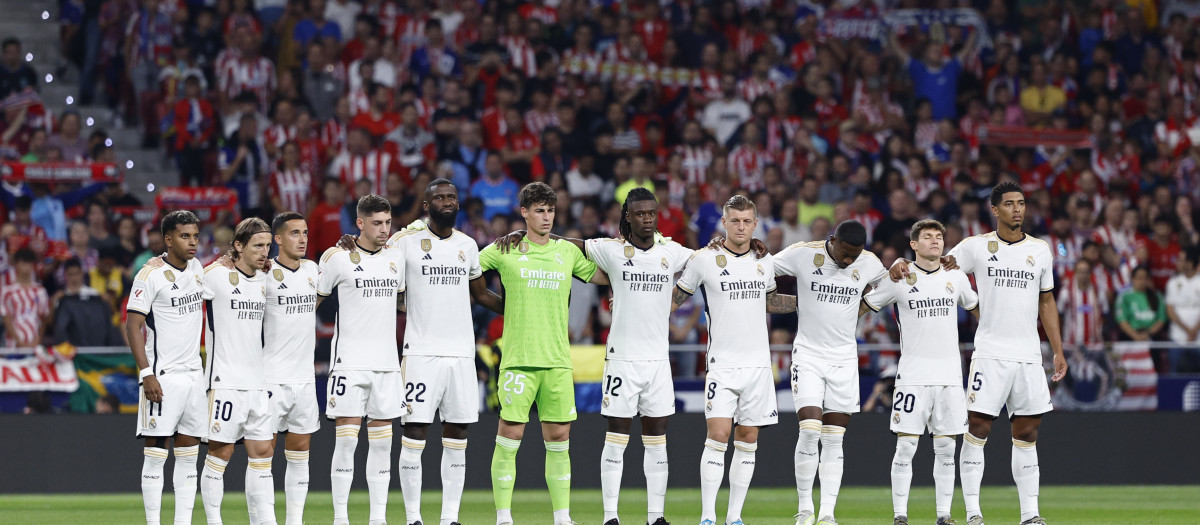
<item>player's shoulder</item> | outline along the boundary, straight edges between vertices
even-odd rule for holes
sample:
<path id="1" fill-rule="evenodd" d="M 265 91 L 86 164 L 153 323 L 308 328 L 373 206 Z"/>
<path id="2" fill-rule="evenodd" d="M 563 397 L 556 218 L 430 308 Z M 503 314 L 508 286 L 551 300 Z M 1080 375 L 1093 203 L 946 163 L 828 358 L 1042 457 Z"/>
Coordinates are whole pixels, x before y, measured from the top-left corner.
<path id="1" fill-rule="evenodd" d="M 320 264 L 327 264 L 332 262 L 336 260 L 340 254 L 344 254 L 349 253 L 338 246 L 334 246 L 327 249 L 322 255 L 320 260 Z"/>
<path id="2" fill-rule="evenodd" d="M 301 259 L 299 263 L 299 269 L 303 271 L 318 271 L 319 267 L 318 263 L 312 260 L 308 259 Z"/>
<path id="3" fill-rule="evenodd" d="M 394 233 L 389 239 L 387 243 L 388 246 L 396 245 L 403 240 L 413 238 L 418 238 L 423 233 L 428 230 L 403 229 Z"/>
<path id="4" fill-rule="evenodd" d="M 162 274 L 161 269 L 169 266 L 165 265 L 153 268 L 145 265 L 135 276 L 134 282 L 149 282 L 154 277 Z"/>
<path id="5" fill-rule="evenodd" d="M 553 250 L 559 252 L 574 255 L 582 256 L 583 252 L 572 242 L 562 239 L 553 239 Z"/>
<path id="6" fill-rule="evenodd" d="M 1026 236 L 1027 241 L 1031 248 L 1040 251 L 1044 251 L 1048 254 L 1052 252 L 1050 245 L 1048 242 L 1040 238 L 1030 235 Z"/>
<path id="7" fill-rule="evenodd" d="M 987 233 L 975 235 L 964 238 L 959 244 L 968 246 L 979 243 L 997 240 L 998 238 L 995 232 L 989 232 Z"/>
<path id="8" fill-rule="evenodd" d="M 781 250 L 780 254 L 789 253 L 797 253 L 815 250 L 819 250 L 824 248 L 824 241 L 804 241 L 791 244 L 783 250 Z"/>

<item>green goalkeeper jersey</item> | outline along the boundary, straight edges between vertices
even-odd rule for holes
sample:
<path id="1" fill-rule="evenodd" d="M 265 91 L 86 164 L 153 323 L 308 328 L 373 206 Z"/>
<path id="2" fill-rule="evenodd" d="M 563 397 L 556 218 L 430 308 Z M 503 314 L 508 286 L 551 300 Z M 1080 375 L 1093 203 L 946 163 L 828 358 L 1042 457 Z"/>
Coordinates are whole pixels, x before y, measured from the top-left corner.
<path id="1" fill-rule="evenodd" d="M 518 247 L 503 255 L 494 244 L 478 253 L 482 270 L 498 270 L 504 289 L 504 348 L 501 360 L 501 368 L 519 367 L 542 368 L 572 368 L 568 336 L 568 309 L 572 276 L 587 282 L 598 269 L 573 243 L 561 240 L 550 240 L 545 246 L 529 242 L 527 236 Z"/>

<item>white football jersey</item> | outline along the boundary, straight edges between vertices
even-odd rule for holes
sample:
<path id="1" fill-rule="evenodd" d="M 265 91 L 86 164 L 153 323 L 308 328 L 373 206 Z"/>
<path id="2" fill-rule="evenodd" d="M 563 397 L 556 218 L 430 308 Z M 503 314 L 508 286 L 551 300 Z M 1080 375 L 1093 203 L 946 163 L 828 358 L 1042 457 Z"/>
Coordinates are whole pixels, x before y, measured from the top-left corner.
<path id="1" fill-rule="evenodd" d="M 1026 234 L 1021 241 L 1011 244 L 1002 240 L 993 232 L 965 239 L 950 252 L 963 272 L 974 274 L 980 300 L 981 318 L 975 337 L 975 352 L 972 356 L 1029 363 L 1042 363 L 1038 322 L 1040 294 L 1054 290 L 1053 257 L 1048 243 Z"/>
<path id="2" fill-rule="evenodd" d="M 958 306 L 970 311 L 978 307 L 978 297 L 966 275 L 959 270 L 947 271 L 940 268 L 933 272 L 927 272 L 911 263 L 909 278 L 896 282 L 884 279 L 862 299 L 876 313 L 888 305 L 895 305 L 901 340 L 901 353 L 895 385 L 963 386 L 961 359 L 958 342 Z"/>
<path id="3" fill-rule="evenodd" d="M 388 242 L 388 250 L 397 252 L 403 259 L 405 279 L 407 286 L 405 296 L 407 315 L 403 355 L 475 357 L 475 338 L 473 330 L 469 282 L 482 276 L 479 262 L 478 247 L 474 239 L 456 230 L 446 239 L 441 238 L 427 228 L 420 230 L 404 230 L 393 235 Z"/>
<path id="4" fill-rule="evenodd" d="M 146 357 L 154 373 L 158 374 L 165 370 L 200 370 L 203 366 L 200 354 L 200 335 L 203 329 L 203 267 L 197 259 L 188 260 L 185 268 L 177 268 L 168 263 L 156 268 L 143 268 L 137 275 L 132 284 L 126 310 L 139 313 L 146 317 L 146 336 L 145 347 Z"/>
<path id="5" fill-rule="evenodd" d="M 608 337 L 606 358 L 620 360 L 668 360 L 669 331 L 671 308 L 672 282 L 675 274 L 683 270 L 693 252 L 674 242 L 653 245 L 645 251 L 622 239 L 593 239 L 585 242 L 585 254 L 609 276 L 614 297 L 612 326 Z"/>
<path id="6" fill-rule="evenodd" d="M 757 260 L 752 250 L 737 256 L 723 247 L 719 250 L 703 249 L 695 252 L 687 264 L 677 284 L 680 289 L 689 294 L 700 292 L 706 303 L 705 310 L 709 331 L 706 369 L 771 367 L 766 306 L 766 295 L 776 289 L 772 257 L 768 255 Z"/>
<path id="7" fill-rule="evenodd" d="M 266 375 L 263 357 L 263 323 L 266 311 L 267 275 L 259 270 L 253 275 L 246 275 L 239 269 L 229 269 L 219 265 L 208 267 L 203 277 L 208 313 L 205 334 L 207 359 L 205 375 L 208 389 L 260 390 L 266 388 Z"/>
<path id="8" fill-rule="evenodd" d="M 322 257 L 317 288 L 318 296 L 329 296 L 336 290 L 338 294 L 338 307 L 331 353 L 331 370 L 400 371 L 400 363 L 397 345 L 397 294 L 405 289 L 404 261 L 399 250 L 383 249 L 370 253 L 360 248 L 351 252 L 332 246 Z"/>
<path id="9" fill-rule="evenodd" d="M 792 244 L 775 255 L 775 272 L 779 275 L 795 276 L 797 283 L 797 307 L 798 325 L 793 350 L 793 360 L 802 359 L 834 364 L 849 364 L 858 362 L 856 334 L 860 301 L 866 286 L 875 285 L 888 273 L 873 252 L 864 250 L 852 264 L 845 268 L 839 268 L 826 246 L 826 240 Z"/>
<path id="10" fill-rule="evenodd" d="M 267 301 L 265 325 L 264 357 L 267 382 L 274 384 L 289 384 L 310 383 L 314 381 L 314 363 L 317 295 L 316 288 L 319 275 L 318 265 L 311 260 L 301 259 L 297 268 L 289 268 L 274 258 L 267 283 Z"/>

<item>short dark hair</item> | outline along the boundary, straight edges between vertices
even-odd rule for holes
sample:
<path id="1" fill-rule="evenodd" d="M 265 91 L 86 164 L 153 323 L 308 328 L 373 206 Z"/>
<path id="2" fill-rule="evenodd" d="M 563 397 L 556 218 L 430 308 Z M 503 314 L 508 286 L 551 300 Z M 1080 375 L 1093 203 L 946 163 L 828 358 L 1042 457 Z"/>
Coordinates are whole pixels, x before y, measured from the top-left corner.
<path id="1" fill-rule="evenodd" d="M 449 179 L 442 177 L 431 180 L 424 190 L 428 193 L 438 186 L 443 185 L 449 185 L 455 188 L 456 192 L 457 192 L 458 187 Z"/>
<path id="2" fill-rule="evenodd" d="M 391 213 L 391 205 L 387 199 L 377 194 L 369 194 L 360 198 L 357 204 L 356 212 L 358 217 L 363 218 L 368 217 L 377 213 Z"/>
<path id="3" fill-rule="evenodd" d="M 29 248 L 21 248 L 15 252 L 13 258 L 14 262 L 20 263 L 21 262 L 35 263 L 37 261 L 37 257 L 34 251 Z"/>
<path id="4" fill-rule="evenodd" d="M 10 37 L 3 40 L 3 44 L 0 44 L 0 49 L 5 49 L 9 47 L 14 45 L 20 47 L 22 43 L 18 39 L 14 37 Z"/>
<path id="5" fill-rule="evenodd" d="M 255 235 L 261 233 L 272 233 L 266 222 L 257 217 L 251 217 L 241 221 L 235 228 L 234 238 L 233 242 L 241 244 L 244 248 Z M 233 249 L 230 254 L 231 258 L 236 261 L 239 257 L 239 253 Z"/>
<path id="6" fill-rule="evenodd" d="M 14 205 L 14 209 L 17 210 L 30 211 L 32 203 L 32 198 L 28 195 L 21 195 L 15 198 Z"/>
<path id="7" fill-rule="evenodd" d="M 293 211 L 287 211 L 277 214 L 273 219 L 271 225 L 271 231 L 276 234 L 280 234 L 286 226 L 287 222 L 294 220 L 306 220 L 300 213 Z"/>
<path id="8" fill-rule="evenodd" d="M 990 201 L 992 206 L 999 206 L 1003 199 L 1003 195 L 1013 192 L 1021 193 L 1023 196 L 1023 191 L 1019 184 L 1012 181 L 1006 181 L 1000 183 L 993 187 L 991 194 Z"/>
<path id="9" fill-rule="evenodd" d="M 727 200 L 722 209 L 723 215 L 727 214 L 729 210 L 744 211 L 749 210 L 757 213 L 756 205 L 750 199 L 743 195 L 737 194 L 739 195 L 734 195 Z"/>
<path id="10" fill-rule="evenodd" d="M 842 241 L 852 246 L 864 246 L 866 242 L 866 228 L 858 221 L 851 219 L 839 223 L 836 227 L 833 236 L 837 239 Z"/>
<path id="11" fill-rule="evenodd" d="M 185 210 L 178 210 L 169 213 L 162 219 L 160 230 L 164 237 L 171 234 L 180 226 L 193 224 L 198 225 L 200 220 L 193 212 Z"/>
<path id="12" fill-rule="evenodd" d="M 73 257 L 64 262 L 63 267 L 64 271 L 74 268 L 82 270 L 82 266 L 80 261 L 77 257 Z"/>
<path id="13" fill-rule="evenodd" d="M 557 201 L 557 195 L 554 189 L 542 182 L 533 182 L 522 188 L 519 194 L 519 203 L 522 208 L 529 209 L 538 204 L 556 205 Z"/>
<path id="14" fill-rule="evenodd" d="M 915 241 L 919 240 L 921 233 L 926 230 L 935 230 L 944 235 L 946 231 L 945 227 L 941 222 L 934 219 L 925 219 L 917 222 L 912 226 L 910 234 L 910 240 Z"/>

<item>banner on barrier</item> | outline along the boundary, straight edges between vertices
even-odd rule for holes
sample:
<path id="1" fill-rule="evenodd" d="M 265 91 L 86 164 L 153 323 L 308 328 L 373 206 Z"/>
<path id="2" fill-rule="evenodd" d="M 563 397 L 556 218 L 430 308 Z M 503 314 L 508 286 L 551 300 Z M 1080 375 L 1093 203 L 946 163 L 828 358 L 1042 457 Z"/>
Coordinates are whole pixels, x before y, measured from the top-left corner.
<path id="1" fill-rule="evenodd" d="M 85 182 L 106 183 L 122 182 L 123 178 L 122 172 L 114 163 L 79 163 L 73 162 L 31 163 L 5 162 L 0 168 L 0 178 L 7 182 L 64 183 L 81 183 Z"/>
<path id="2" fill-rule="evenodd" d="M 0 392 L 54 391 L 63 392 L 71 392 L 77 389 L 78 381 L 73 364 L 70 360 L 60 359 L 46 360 L 33 356 L 14 359 L 0 359 Z"/>

